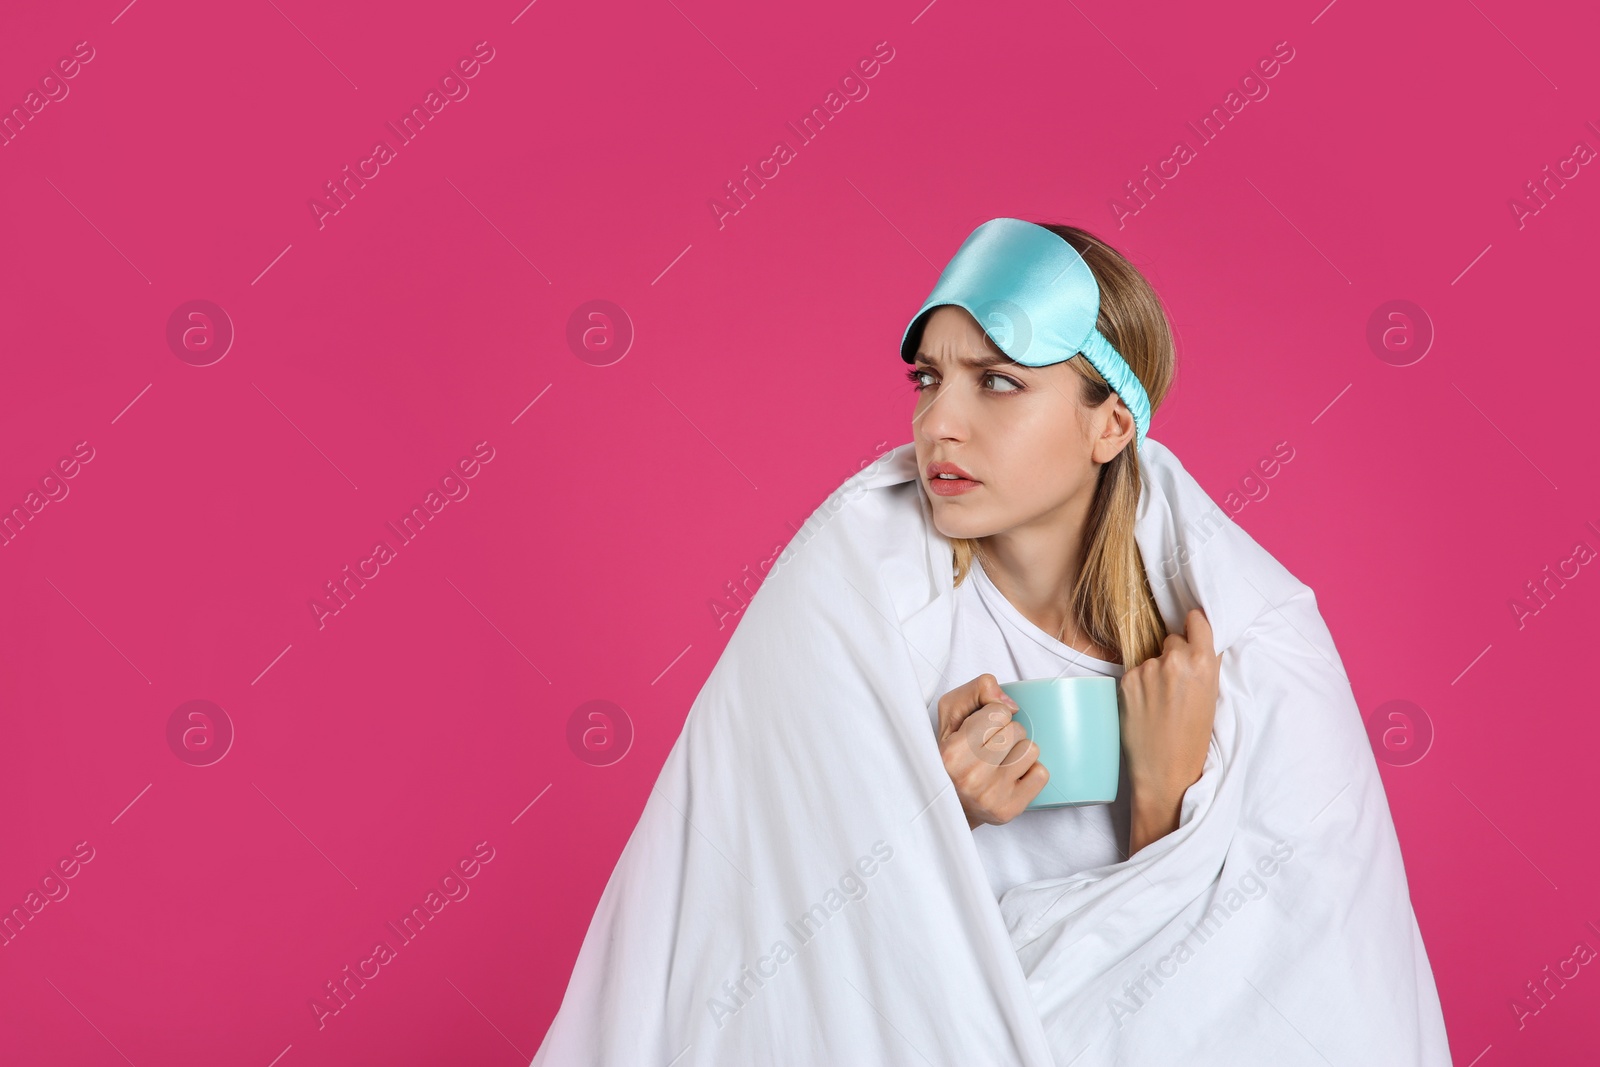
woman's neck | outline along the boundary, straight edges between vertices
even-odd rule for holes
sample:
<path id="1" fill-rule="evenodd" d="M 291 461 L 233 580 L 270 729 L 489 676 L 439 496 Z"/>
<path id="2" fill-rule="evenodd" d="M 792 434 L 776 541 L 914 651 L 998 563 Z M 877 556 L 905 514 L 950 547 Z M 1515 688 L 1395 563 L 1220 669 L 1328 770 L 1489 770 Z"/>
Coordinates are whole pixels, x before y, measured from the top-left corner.
<path id="1" fill-rule="evenodd" d="M 1071 594 L 1082 566 L 1088 505 L 1086 500 L 1080 507 L 1052 517 L 1050 522 L 1020 527 L 977 540 L 982 566 L 994 585 L 1021 614 L 1047 634 L 1061 634 L 1060 641 L 1099 660 L 1116 661 L 1114 653 L 1097 645 L 1080 631 L 1071 612 Z"/>

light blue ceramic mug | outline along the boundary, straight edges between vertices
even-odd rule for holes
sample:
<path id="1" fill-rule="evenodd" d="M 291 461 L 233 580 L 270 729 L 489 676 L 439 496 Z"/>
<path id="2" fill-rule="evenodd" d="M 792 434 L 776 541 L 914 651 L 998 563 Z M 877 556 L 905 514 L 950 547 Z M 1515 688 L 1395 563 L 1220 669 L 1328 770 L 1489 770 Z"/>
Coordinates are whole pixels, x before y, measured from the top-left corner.
<path id="1" fill-rule="evenodd" d="M 1106 676 L 1081 676 L 1014 681 L 999 686 L 1020 708 L 1013 716 L 1039 748 L 1038 759 L 1050 773 L 1047 785 L 1025 810 L 1045 809 L 1113 802 L 1118 792 L 1121 760 L 1120 731 L 1116 679 Z"/>

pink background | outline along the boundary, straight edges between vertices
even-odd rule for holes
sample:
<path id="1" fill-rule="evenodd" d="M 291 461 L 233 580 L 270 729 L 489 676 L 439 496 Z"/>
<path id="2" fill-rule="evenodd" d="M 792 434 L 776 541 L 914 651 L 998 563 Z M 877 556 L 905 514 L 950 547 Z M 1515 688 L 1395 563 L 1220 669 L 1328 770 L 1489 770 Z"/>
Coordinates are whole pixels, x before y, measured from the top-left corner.
<path id="1" fill-rule="evenodd" d="M 15 1062 L 66 1064 L 516 1064 L 530 1059 L 555 1012 L 593 907 L 695 695 L 733 629 L 717 608 L 855 468 L 911 435 L 899 333 L 971 227 L 999 214 L 1086 226 L 1129 254 L 1164 296 L 1180 338 L 1180 377 L 1152 430 L 1243 527 L 1316 591 L 1366 714 L 1401 699 L 1421 709 L 1374 732 L 1458 1064 L 1546 1064 L 1593 1051 L 1600 967 L 1587 964 L 1519 1027 L 1512 1001 L 1600 934 L 1600 861 L 1595 854 L 1593 649 L 1600 598 L 1600 479 L 1587 402 L 1600 382 L 1591 330 L 1600 175 L 1565 159 L 1600 146 L 1593 8 L 1505 3 L 1078 5 L 654 3 L 216 4 L 112 1 L 13 7 L 0 42 L 0 104 L 10 110 L 84 40 L 94 56 L 0 151 L 5 371 L 0 397 L 0 509 L 43 504 L 0 549 L 4 727 L 0 909 L 20 907 L 45 883 L 66 887 L 0 949 L 0 1045 Z M 442 881 L 459 893 L 335 1015 L 310 1003 Z M 223 359 L 197 367 L 167 343 L 168 320 L 191 299 L 217 304 L 236 334 Z M 633 733 L 622 759 L 596 766 L 567 740 L 573 713 L 595 699 L 619 705 Z M 481 41 L 493 55 L 409 145 L 388 129 Z M 597 298 L 617 305 L 636 336 L 626 353 L 568 344 L 573 313 Z M 320 226 L 309 202 L 383 137 L 396 155 Z M 396 555 L 320 626 L 310 603 L 382 538 Z M 1210 142 L 1192 129 L 1282 43 L 1293 53 Z M 882 42 L 883 61 L 811 143 L 790 130 Z M 795 155 L 721 223 L 709 203 L 782 138 Z M 1368 344 L 1369 322 L 1392 299 L 1417 307 L 1392 340 L 1434 334 L 1428 349 Z M 1140 205 L 1125 188 L 1183 140 L 1195 155 Z M 389 526 L 441 485 L 457 495 L 403 547 Z M 174 711 L 194 699 L 222 709 L 188 741 L 168 742 Z M 1568 578 L 1518 616 L 1511 604 L 1566 561 Z M 64 882 L 46 877 L 82 841 L 93 857 Z M 445 478 L 481 441 L 492 458 L 465 480 Z M 467 881 L 444 877 L 478 847 L 492 857 Z M 1525 186 L 1564 165 L 1542 205 Z M 49 478 L 80 441 L 93 459 Z M 1258 476 L 1281 441 L 1294 457 Z"/>

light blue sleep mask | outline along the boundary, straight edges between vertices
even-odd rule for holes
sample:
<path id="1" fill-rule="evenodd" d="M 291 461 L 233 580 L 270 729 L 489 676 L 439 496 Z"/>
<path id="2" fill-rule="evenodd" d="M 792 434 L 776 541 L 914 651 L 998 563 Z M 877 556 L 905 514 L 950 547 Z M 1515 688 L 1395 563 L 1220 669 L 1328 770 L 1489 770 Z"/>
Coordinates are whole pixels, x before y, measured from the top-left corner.
<path id="1" fill-rule="evenodd" d="M 970 313 L 1004 354 L 1030 368 L 1054 364 L 1082 354 L 1124 402 L 1136 422 L 1136 448 L 1140 447 L 1148 431 L 1151 411 L 1147 393 L 1129 365 L 1096 327 L 1101 292 L 1094 275 L 1077 250 L 1059 235 L 1035 223 L 1013 218 L 995 218 L 978 226 L 965 240 L 944 269 L 933 290 L 904 332 L 901 349 L 903 361 L 913 363 L 927 313 L 941 305 L 958 305 Z"/>

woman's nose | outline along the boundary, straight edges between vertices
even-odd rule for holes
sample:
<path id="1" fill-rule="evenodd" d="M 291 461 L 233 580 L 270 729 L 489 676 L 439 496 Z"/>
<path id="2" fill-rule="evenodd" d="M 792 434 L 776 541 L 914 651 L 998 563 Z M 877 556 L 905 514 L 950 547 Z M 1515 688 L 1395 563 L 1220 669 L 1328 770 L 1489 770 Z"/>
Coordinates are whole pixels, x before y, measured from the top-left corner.
<path id="1" fill-rule="evenodd" d="M 928 389 L 933 395 L 914 416 L 913 425 L 916 432 L 929 440 L 956 439 L 963 438 L 967 431 L 967 419 L 961 403 L 954 391 L 942 384 Z"/>

